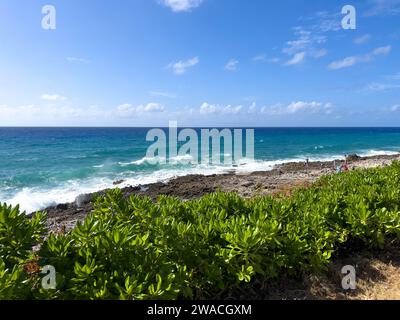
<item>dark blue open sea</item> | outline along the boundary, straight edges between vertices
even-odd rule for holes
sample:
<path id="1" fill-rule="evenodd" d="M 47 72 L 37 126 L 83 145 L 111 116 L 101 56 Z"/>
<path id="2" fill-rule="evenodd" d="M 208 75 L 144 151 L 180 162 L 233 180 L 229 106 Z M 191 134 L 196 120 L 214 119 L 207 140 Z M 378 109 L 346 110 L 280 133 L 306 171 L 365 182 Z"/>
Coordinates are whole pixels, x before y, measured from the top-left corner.
<path id="1" fill-rule="evenodd" d="M 19 204 L 23 210 L 30 212 L 55 204 L 74 201 L 79 194 L 93 192 L 113 186 L 115 180 L 124 180 L 123 185 L 138 185 L 167 180 L 179 176 L 190 174 L 207 174 L 222 173 L 228 170 L 232 170 L 231 166 L 194 165 L 178 159 L 165 165 L 155 165 L 149 164 L 146 154 L 147 147 L 152 143 L 145 141 L 148 129 L 142 128 L 0 128 L 0 201 L 15 205 Z M 400 152 L 400 128 L 255 128 L 255 161 L 243 161 L 240 166 L 232 169 L 248 172 L 264 170 L 270 170 L 275 164 L 290 161 L 304 161 L 307 157 L 311 160 L 331 160 L 342 157 L 346 154 L 356 153 L 363 156 L 386 154 L 394 154 Z"/>

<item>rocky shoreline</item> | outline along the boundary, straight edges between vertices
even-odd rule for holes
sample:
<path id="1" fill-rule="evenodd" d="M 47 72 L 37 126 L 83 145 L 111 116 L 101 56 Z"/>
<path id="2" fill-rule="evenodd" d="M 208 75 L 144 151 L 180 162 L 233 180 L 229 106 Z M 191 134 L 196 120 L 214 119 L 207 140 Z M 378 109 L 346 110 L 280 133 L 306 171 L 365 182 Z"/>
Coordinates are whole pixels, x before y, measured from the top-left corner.
<path id="1" fill-rule="evenodd" d="M 166 183 L 161 182 L 142 186 L 128 187 L 122 189 L 124 196 L 136 195 L 147 196 L 154 199 L 161 195 L 168 195 L 177 197 L 184 200 L 194 199 L 219 190 L 227 192 L 235 192 L 244 197 L 249 197 L 279 193 L 287 193 L 294 188 L 311 184 L 323 175 L 335 172 L 335 164 L 340 165 L 344 163 L 344 159 L 326 162 L 312 162 L 308 164 L 295 162 L 278 165 L 272 171 L 255 172 L 248 174 L 238 174 L 234 172 L 218 175 L 205 176 L 201 175 L 190 175 L 176 178 Z M 74 203 L 60 204 L 41 211 L 47 212 L 47 222 L 49 229 L 55 231 L 65 229 L 69 230 L 79 221 L 83 220 L 93 208 L 92 200 L 96 194 L 103 195 L 106 189 L 93 194 L 80 195 Z M 348 157 L 348 163 L 349 169 L 375 167 L 388 165 L 394 160 L 400 160 L 400 155 L 391 155 L 367 157 L 359 157 L 355 155 Z"/>

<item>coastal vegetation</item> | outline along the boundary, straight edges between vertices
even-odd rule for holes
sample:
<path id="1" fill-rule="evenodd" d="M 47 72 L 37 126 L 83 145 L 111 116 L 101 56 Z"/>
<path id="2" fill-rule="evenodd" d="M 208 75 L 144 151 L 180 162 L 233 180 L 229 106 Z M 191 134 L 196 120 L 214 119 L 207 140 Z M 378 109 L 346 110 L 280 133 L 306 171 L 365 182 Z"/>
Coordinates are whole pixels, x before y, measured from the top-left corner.
<path id="1" fill-rule="evenodd" d="M 389 243 L 397 243 L 400 236 L 400 162 L 394 162 L 390 167 L 363 169 L 325 176 L 308 188 L 300 188 L 287 195 L 266 196 L 247 199 L 232 193 L 217 192 L 195 200 L 183 201 L 173 197 L 161 196 L 155 202 L 146 197 L 132 196 L 127 199 L 119 189 L 112 190 L 96 199 L 92 213 L 72 230 L 46 230 L 46 214 L 38 213 L 31 217 L 5 204 L 0 206 L 0 299 L 197 299 L 224 298 L 224 294 L 245 284 L 250 286 L 257 280 L 267 281 L 282 276 L 295 276 L 305 272 L 320 273 L 344 250 L 348 252 L 362 248 L 382 248 Z M 49 265 L 54 266 L 56 273 L 56 289 L 43 289 L 41 269 Z"/>

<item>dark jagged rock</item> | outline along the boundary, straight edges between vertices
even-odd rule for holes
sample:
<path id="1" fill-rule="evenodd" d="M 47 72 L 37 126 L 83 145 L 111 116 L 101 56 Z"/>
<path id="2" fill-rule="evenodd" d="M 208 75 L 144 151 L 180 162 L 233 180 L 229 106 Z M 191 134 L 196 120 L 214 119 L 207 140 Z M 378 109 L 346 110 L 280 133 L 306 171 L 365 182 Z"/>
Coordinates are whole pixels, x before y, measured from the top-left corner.
<path id="1" fill-rule="evenodd" d="M 67 204 L 60 204 L 55 207 L 57 210 L 67 210 L 69 205 Z"/>
<path id="2" fill-rule="evenodd" d="M 350 154 L 352 155 L 348 155 L 347 158 L 348 161 L 357 161 L 361 159 L 361 157 L 356 154 Z"/>

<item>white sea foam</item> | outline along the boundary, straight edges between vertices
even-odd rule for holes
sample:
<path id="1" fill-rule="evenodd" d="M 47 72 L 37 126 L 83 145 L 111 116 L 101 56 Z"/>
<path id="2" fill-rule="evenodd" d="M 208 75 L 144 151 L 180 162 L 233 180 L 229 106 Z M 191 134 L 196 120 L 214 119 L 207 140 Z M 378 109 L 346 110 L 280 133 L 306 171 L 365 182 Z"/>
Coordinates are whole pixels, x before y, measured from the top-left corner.
<path id="1" fill-rule="evenodd" d="M 98 178 L 85 181 L 74 180 L 63 183 L 56 187 L 51 189 L 44 189 L 36 187 L 34 188 L 24 188 L 9 199 L 5 201 L 5 202 L 14 206 L 16 205 L 20 205 L 21 210 L 28 212 L 28 213 L 43 209 L 47 207 L 62 203 L 68 203 L 73 202 L 78 195 L 86 193 L 90 193 L 110 187 L 110 180 Z"/>
<path id="2" fill-rule="evenodd" d="M 87 157 L 87 155 L 68 155 L 63 158 L 70 159 L 86 159 Z"/>
<path id="3" fill-rule="evenodd" d="M 135 165 L 136 166 L 140 166 L 146 164 L 154 164 L 159 163 L 165 161 L 165 158 L 161 157 L 142 157 L 144 158 L 130 162 L 119 162 L 118 164 L 123 167 Z"/>
<path id="4" fill-rule="evenodd" d="M 221 174 L 229 172 L 235 172 L 238 174 L 245 174 L 260 171 L 270 171 L 277 165 L 292 162 L 305 162 L 307 155 L 301 155 L 294 158 L 278 160 L 263 160 L 243 159 L 233 166 L 213 165 L 200 164 L 193 166 L 173 167 L 167 166 L 158 170 L 150 172 L 138 174 L 128 170 L 115 176 L 106 178 L 102 177 L 94 177 L 90 179 L 82 180 L 73 180 L 59 184 L 58 186 L 51 189 L 39 188 L 24 188 L 7 199 L 0 189 L 0 203 L 6 198 L 5 202 L 12 205 L 19 204 L 21 209 L 29 213 L 57 204 L 74 202 L 77 196 L 88 193 L 92 193 L 101 190 L 114 187 L 113 182 L 117 180 L 125 180 L 118 186 L 122 188 L 128 186 L 142 186 L 148 184 L 159 182 L 165 182 L 178 177 L 195 174 L 200 175 L 206 175 Z M 310 162 L 317 161 L 324 161 L 343 160 L 345 155 L 322 155 L 317 157 L 308 157 Z M 399 153 L 393 151 L 377 150 L 366 150 L 365 152 L 357 153 L 361 156 L 386 155 L 395 155 Z M 190 161 L 191 157 L 176 157 L 176 163 L 180 163 Z M 142 159 L 128 164 L 129 165 L 138 165 L 138 162 L 145 163 L 146 159 Z"/>
<path id="5" fill-rule="evenodd" d="M 369 157 L 374 156 L 391 155 L 395 155 L 399 154 L 399 152 L 383 150 L 376 150 L 373 149 L 365 151 L 360 154 L 362 156 Z"/>
<path id="6" fill-rule="evenodd" d="M 190 163 L 194 161 L 194 159 L 191 155 L 187 154 L 185 155 L 179 155 L 170 159 L 169 162 L 171 164 L 183 164 Z"/>
<path id="7" fill-rule="evenodd" d="M 119 162 L 118 164 L 123 167 L 133 165 L 137 166 L 146 165 L 156 165 L 162 163 L 166 163 L 167 159 L 163 157 L 144 157 L 140 159 L 130 162 Z M 193 157 L 188 154 L 184 155 L 179 155 L 168 160 L 168 163 L 172 165 L 185 164 L 192 162 L 193 162 Z"/>

